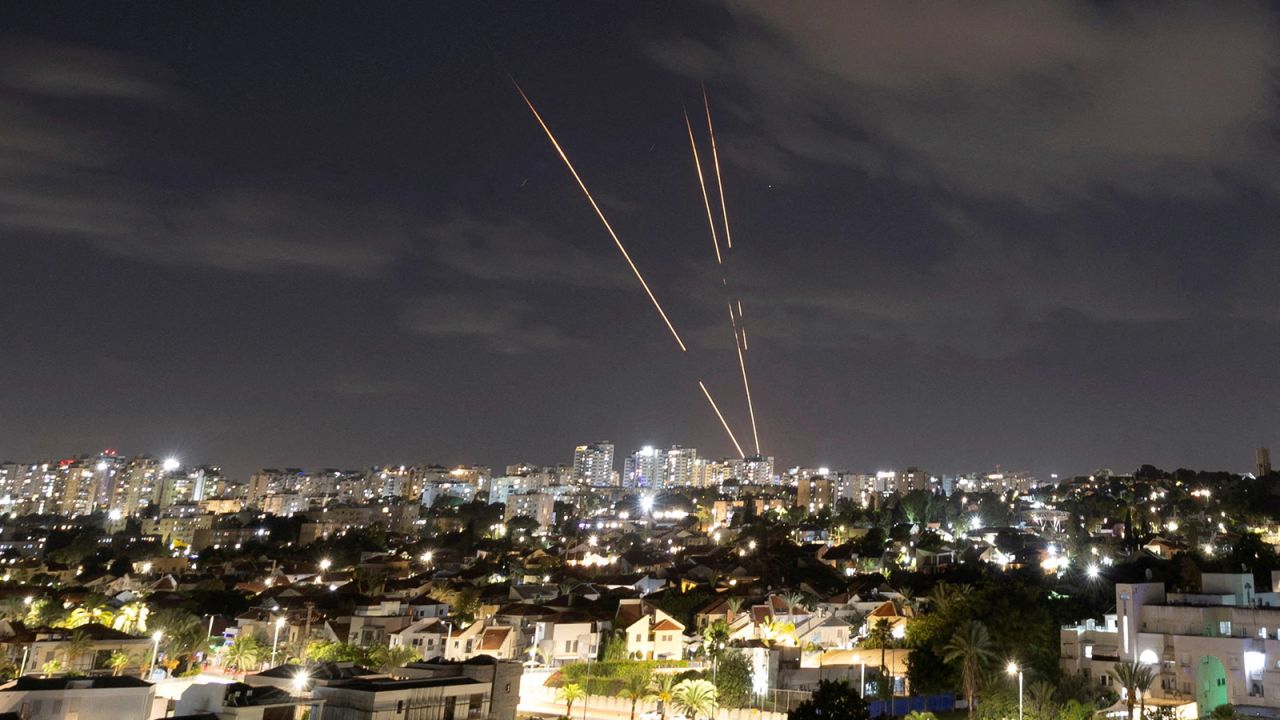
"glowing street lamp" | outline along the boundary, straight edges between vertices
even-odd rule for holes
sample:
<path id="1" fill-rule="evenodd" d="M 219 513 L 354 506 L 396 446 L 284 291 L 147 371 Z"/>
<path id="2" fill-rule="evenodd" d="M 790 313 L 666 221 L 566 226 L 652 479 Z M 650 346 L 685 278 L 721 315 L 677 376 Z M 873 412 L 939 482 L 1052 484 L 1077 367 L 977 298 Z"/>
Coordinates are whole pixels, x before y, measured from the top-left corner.
<path id="1" fill-rule="evenodd" d="M 1008 674 L 1017 676 L 1019 693 L 1018 712 L 1018 716 L 1019 720 L 1023 720 L 1023 673 L 1020 667 L 1017 663 L 1011 661 L 1007 666 L 1006 670 Z"/>
<path id="2" fill-rule="evenodd" d="M 271 665 L 274 666 L 276 658 L 279 634 L 286 622 L 285 617 L 281 617 L 276 620 L 272 646 L 271 661 Z"/>
<path id="3" fill-rule="evenodd" d="M 421 554 L 421 559 L 424 564 L 428 564 L 432 562 L 433 556 L 433 551 L 426 551 Z"/>
<path id="4" fill-rule="evenodd" d="M 305 670 L 301 670 L 296 673 L 293 679 L 292 685 L 297 695 L 301 695 L 304 691 L 309 680 L 309 673 Z"/>
<path id="5" fill-rule="evenodd" d="M 1100 575 L 1100 570 L 1099 566 L 1095 563 L 1091 563 L 1087 566 L 1086 573 L 1088 578 L 1092 580 L 1096 580 Z"/>
<path id="6" fill-rule="evenodd" d="M 150 666 L 148 671 L 148 675 L 151 675 L 154 671 L 158 658 L 160 642 L 163 636 L 163 631 L 156 631 L 152 637 L 154 643 Z"/>
<path id="7" fill-rule="evenodd" d="M 180 461 L 174 457 L 168 457 L 163 462 L 162 467 L 165 472 L 172 472 L 178 470 L 181 466 Z"/>

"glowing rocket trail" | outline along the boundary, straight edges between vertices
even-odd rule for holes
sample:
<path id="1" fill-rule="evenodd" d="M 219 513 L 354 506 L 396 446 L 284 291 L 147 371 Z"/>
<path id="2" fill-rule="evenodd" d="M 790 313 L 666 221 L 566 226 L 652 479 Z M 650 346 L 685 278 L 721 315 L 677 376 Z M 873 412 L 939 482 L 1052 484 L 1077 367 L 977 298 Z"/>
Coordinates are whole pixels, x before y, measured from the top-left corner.
<path id="1" fill-rule="evenodd" d="M 586 186 L 553 134 L 521 87 L 513 79 L 512 82 L 551 142 L 553 146 L 575 179 L 631 269 L 674 338 L 683 353 L 688 350 L 654 294 Z"/>
<path id="2" fill-rule="evenodd" d="M 745 367 L 745 361 L 743 353 L 745 341 L 745 327 L 741 328 L 742 334 L 740 339 L 739 330 L 734 315 L 733 305 L 729 304 L 728 309 L 735 340 L 735 348 L 737 352 L 751 423 L 754 442 L 757 456 L 761 454 L 757 427 L 747 374 Z"/>
<path id="3" fill-rule="evenodd" d="M 742 346 L 735 342 L 743 381 L 752 428 L 753 438 L 757 455 L 760 455 L 760 447 L 756 422 L 745 365 Z"/>
<path id="4" fill-rule="evenodd" d="M 711 207 L 697 149 L 696 143 L 690 120 L 686 110 L 685 118 L 699 182 L 703 197 L 718 264 L 723 264 L 721 253 Z"/>
<path id="5" fill-rule="evenodd" d="M 724 193 L 722 182 L 716 142 L 705 84 L 703 87 L 704 105 L 708 127 L 715 172 L 724 225 L 724 232 L 726 239 L 727 247 L 731 249 L 732 245 Z"/>
<path id="6" fill-rule="evenodd" d="M 746 457 L 746 456 L 721 412 L 706 387 L 703 381 L 699 380 L 699 385 L 709 403 L 719 419 L 741 457 Z"/>

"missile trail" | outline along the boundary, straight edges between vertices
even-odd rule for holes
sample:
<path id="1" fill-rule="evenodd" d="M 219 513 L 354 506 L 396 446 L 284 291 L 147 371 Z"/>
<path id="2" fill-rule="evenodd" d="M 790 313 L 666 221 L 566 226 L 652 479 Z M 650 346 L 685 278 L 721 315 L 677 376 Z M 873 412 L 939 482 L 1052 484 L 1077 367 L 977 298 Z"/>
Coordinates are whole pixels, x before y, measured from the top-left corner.
<path id="1" fill-rule="evenodd" d="M 746 457 L 746 456 L 721 412 L 706 387 L 703 381 L 699 380 L 699 385 L 709 403 L 719 419 L 741 457 Z"/>
<path id="2" fill-rule="evenodd" d="M 513 84 L 576 181 L 609 234 L 674 338 L 681 351 L 686 352 L 687 348 L 653 292 L 608 221 L 606 217 L 553 134 L 521 87 L 512 79 Z"/>
<path id="3" fill-rule="evenodd" d="M 686 110 L 685 118 L 699 182 L 715 249 L 715 253 L 718 264 L 723 264 L 721 253 L 711 207 L 704 177 L 702 170 L 695 139 L 690 119 Z"/>
<path id="4" fill-rule="evenodd" d="M 757 455 L 761 454 L 757 428 L 749 385 L 746 371 L 742 345 L 735 342 L 743 381 L 752 428 L 753 438 Z"/>
<path id="5" fill-rule="evenodd" d="M 757 455 L 761 454 L 757 427 L 747 374 L 745 367 L 745 361 L 743 352 L 745 341 L 745 326 L 740 329 L 743 335 L 739 336 L 739 328 L 735 319 L 732 303 L 727 305 L 735 342 L 735 348 L 737 352 L 752 429 L 753 438 Z"/>
<path id="6" fill-rule="evenodd" d="M 728 249 L 732 249 L 732 245 L 724 193 L 722 182 L 716 141 L 706 89 L 703 84 L 704 105 L 708 127 L 715 172 L 724 225 L 724 232 Z"/>

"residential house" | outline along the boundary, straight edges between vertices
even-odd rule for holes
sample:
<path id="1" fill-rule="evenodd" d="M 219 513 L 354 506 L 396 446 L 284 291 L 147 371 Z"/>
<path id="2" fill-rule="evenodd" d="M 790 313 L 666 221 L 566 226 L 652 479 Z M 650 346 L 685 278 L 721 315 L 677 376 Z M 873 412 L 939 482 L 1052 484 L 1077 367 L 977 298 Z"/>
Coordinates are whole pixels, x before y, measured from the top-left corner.
<path id="1" fill-rule="evenodd" d="M 613 627 L 624 631 L 628 656 L 641 659 L 682 659 L 684 643 L 684 625 L 651 603 L 638 599 L 622 599 L 619 604 L 613 623 Z"/>

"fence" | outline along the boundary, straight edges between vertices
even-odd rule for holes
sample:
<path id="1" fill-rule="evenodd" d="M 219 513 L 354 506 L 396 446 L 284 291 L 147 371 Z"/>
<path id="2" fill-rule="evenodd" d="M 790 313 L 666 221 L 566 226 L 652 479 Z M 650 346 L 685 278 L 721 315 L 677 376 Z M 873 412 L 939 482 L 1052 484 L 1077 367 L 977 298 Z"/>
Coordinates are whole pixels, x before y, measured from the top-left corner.
<path id="1" fill-rule="evenodd" d="M 879 717 L 887 715 L 895 717 L 904 716 L 913 711 L 939 713 L 953 710 L 955 706 L 955 700 L 953 694 L 941 695 L 915 696 L 894 698 L 890 701 L 876 700 L 869 703 L 869 713 L 871 717 Z"/>

